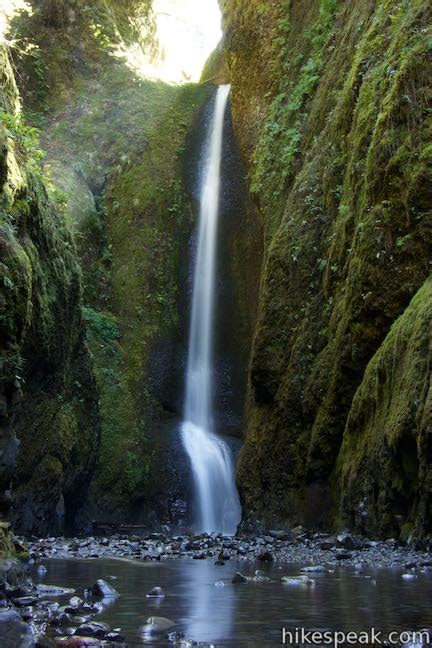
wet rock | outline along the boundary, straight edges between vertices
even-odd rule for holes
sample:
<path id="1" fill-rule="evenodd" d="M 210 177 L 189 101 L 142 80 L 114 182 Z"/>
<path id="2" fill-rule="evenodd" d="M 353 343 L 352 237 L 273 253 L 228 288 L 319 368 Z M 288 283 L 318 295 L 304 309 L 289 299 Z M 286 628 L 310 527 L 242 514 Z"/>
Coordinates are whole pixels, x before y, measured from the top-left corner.
<path id="1" fill-rule="evenodd" d="M 16 586 L 12 586 L 6 582 L 3 586 L 3 590 L 7 597 L 11 599 L 18 598 L 23 598 L 27 596 L 32 596 L 34 593 L 32 588 L 24 585 Z"/>
<path id="2" fill-rule="evenodd" d="M 61 637 L 55 639 L 57 646 L 65 646 L 68 648 L 84 648 L 82 647 L 95 648 L 104 645 L 104 642 L 94 637 L 83 637 L 75 635 L 71 637 Z"/>
<path id="3" fill-rule="evenodd" d="M 334 547 L 335 549 L 336 544 L 335 540 L 328 538 L 330 539 L 325 539 L 319 542 L 319 548 L 324 551 L 328 551 L 333 549 Z"/>
<path id="4" fill-rule="evenodd" d="M 167 618 L 154 616 L 147 619 L 145 625 L 142 629 L 144 635 L 155 634 L 159 634 L 164 632 L 175 625 L 174 622 Z"/>
<path id="5" fill-rule="evenodd" d="M 58 586 L 38 584 L 36 586 L 36 591 L 39 597 L 51 597 L 55 598 L 63 596 L 70 595 L 75 593 L 75 589 L 71 588 L 67 588 Z"/>
<path id="6" fill-rule="evenodd" d="M 219 559 L 217 559 L 214 564 L 217 566 L 224 566 L 225 564 L 225 562 L 223 560 Z"/>
<path id="7" fill-rule="evenodd" d="M 207 557 L 205 553 L 203 552 L 198 552 L 193 555 L 193 559 L 196 560 L 203 560 Z"/>
<path id="8" fill-rule="evenodd" d="M 34 637 L 30 626 L 26 624 L 15 610 L 0 610 L 0 629 L 1 645 L 10 648 L 33 648 L 35 645 Z"/>
<path id="9" fill-rule="evenodd" d="M 281 530 L 270 530 L 269 532 L 269 536 L 277 540 L 286 541 L 291 540 L 293 536 L 293 534 L 289 532 Z"/>
<path id="10" fill-rule="evenodd" d="M 257 583 L 264 582 L 269 582 L 271 579 L 263 574 L 260 570 L 256 570 L 255 573 L 254 577 L 251 579 L 252 581 Z"/>
<path id="11" fill-rule="evenodd" d="M 178 632 L 172 632 L 168 634 L 168 640 L 171 642 L 176 642 L 181 641 L 185 637 L 184 633 Z"/>
<path id="12" fill-rule="evenodd" d="M 317 582 L 304 575 L 299 576 L 293 577 L 285 576 L 281 578 L 281 582 L 287 585 L 292 586 L 298 586 L 303 587 L 308 586 L 313 587 Z"/>
<path id="13" fill-rule="evenodd" d="M 35 647 L 38 648 L 55 648 L 56 646 L 54 639 L 53 639 L 41 634 L 35 636 Z"/>
<path id="14" fill-rule="evenodd" d="M 159 561 L 161 560 L 161 556 L 159 553 L 152 551 L 148 551 L 144 553 L 143 558 L 144 560 L 153 561 Z"/>
<path id="15" fill-rule="evenodd" d="M 91 621 L 93 622 L 88 622 L 79 626 L 75 632 L 75 635 L 80 636 L 89 637 L 104 638 L 106 634 L 110 631 L 110 627 L 106 623 Z"/>
<path id="16" fill-rule="evenodd" d="M 257 556 L 257 560 L 261 562 L 273 562 L 274 559 L 272 553 L 269 551 L 265 551 Z"/>
<path id="17" fill-rule="evenodd" d="M 232 579 L 232 583 L 234 584 L 243 583 L 247 583 L 250 579 L 239 572 L 237 572 Z"/>
<path id="18" fill-rule="evenodd" d="M 103 598 L 116 598 L 120 596 L 119 592 L 113 587 L 103 579 L 98 579 L 96 583 L 92 589 L 94 595 L 99 596 Z"/>
<path id="19" fill-rule="evenodd" d="M 79 607 L 83 604 L 83 600 L 77 596 L 73 596 L 69 601 L 69 605 L 74 608 L 78 608 Z"/>
<path id="20" fill-rule="evenodd" d="M 59 626 L 66 625 L 70 623 L 71 618 L 68 614 L 64 612 L 60 612 L 57 616 L 50 621 L 50 626 L 56 627 Z"/>
<path id="21" fill-rule="evenodd" d="M 406 573 L 402 574 L 402 579 L 407 580 L 413 580 L 417 578 L 416 574 L 412 573 Z"/>
<path id="22" fill-rule="evenodd" d="M 155 587 L 147 593 L 146 597 L 149 598 L 162 598 L 166 597 L 161 587 L 157 586 L 158 587 Z"/>
<path id="23" fill-rule="evenodd" d="M 311 565 L 313 566 L 308 566 L 301 568 L 301 571 L 307 573 L 322 573 L 327 571 L 327 569 L 322 565 Z"/>
<path id="24" fill-rule="evenodd" d="M 14 604 L 18 607 L 26 607 L 31 606 L 37 602 L 37 598 L 32 596 L 22 596 L 24 597 L 13 598 L 12 600 Z"/>
<path id="25" fill-rule="evenodd" d="M 335 556 L 337 560 L 348 560 L 352 558 L 352 554 L 350 552 L 342 550 L 338 550 Z"/>
<path id="26" fill-rule="evenodd" d="M 18 560 L 10 558 L 0 559 L 0 584 L 5 585 L 3 584 L 9 583 L 12 585 L 16 584 L 22 577 L 23 573 L 23 569 L 21 564 Z"/>
<path id="27" fill-rule="evenodd" d="M 24 621 L 29 621 L 33 619 L 34 614 L 34 608 L 30 606 L 28 607 L 24 607 L 19 610 L 21 617 Z"/>
<path id="28" fill-rule="evenodd" d="M 105 636 L 105 640 L 107 641 L 111 641 L 117 643 L 122 643 L 126 641 L 125 637 L 120 634 L 120 632 L 112 631 Z"/>
<path id="29" fill-rule="evenodd" d="M 360 549 L 363 547 L 363 543 L 357 538 L 351 534 L 347 532 L 343 532 L 337 536 L 337 546 L 349 550 Z"/>

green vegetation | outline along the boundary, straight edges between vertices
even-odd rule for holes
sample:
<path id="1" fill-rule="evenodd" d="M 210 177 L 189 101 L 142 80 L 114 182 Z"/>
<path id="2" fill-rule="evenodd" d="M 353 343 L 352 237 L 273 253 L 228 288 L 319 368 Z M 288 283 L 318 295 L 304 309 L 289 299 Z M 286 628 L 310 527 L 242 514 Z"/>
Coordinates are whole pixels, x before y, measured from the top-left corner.
<path id="1" fill-rule="evenodd" d="M 39 140 L 40 132 L 35 128 L 26 124 L 22 114 L 15 115 L 8 113 L 0 112 L 0 124 L 3 125 L 5 135 L 13 140 L 16 144 L 16 150 L 22 161 L 32 168 L 33 171 L 38 171 L 40 167 L 40 163 L 45 153 L 40 147 Z"/>
<path id="2" fill-rule="evenodd" d="M 278 59 L 281 71 L 277 93 L 270 105 L 261 137 L 255 152 L 251 183 L 251 192 L 260 194 L 268 206 L 281 198 L 288 180 L 294 170 L 294 163 L 301 149 L 302 131 L 306 115 L 306 105 L 315 90 L 320 79 L 320 75 L 324 62 L 325 51 L 333 37 L 336 24 L 334 19 L 338 4 L 337 0 L 320 0 L 318 20 L 303 32 L 304 46 L 308 54 L 298 53 L 294 57 L 286 45 L 289 36 L 290 22 L 288 18 L 280 19 L 278 25 L 279 35 L 273 40 L 280 48 Z"/>
<path id="3" fill-rule="evenodd" d="M 0 127 L 0 164 L 3 182 L 0 195 L 0 245 L 3 253 L 0 267 L 0 286 L 2 357 L 0 372 L 0 412 L 2 427 L 6 430 L 1 439 L 2 455 L 5 459 L 0 470 L 0 489 L 7 489 L 13 474 L 16 509 L 15 521 L 21 530 L 40 533 L 63 528 L 64 520 L 58 513 L 66 502 L 67 522 L 73 523 L 76 506 L 85 494 L 97 454 L 99 425 L 99 412 L 90 356 L 85 342 L 81 309 L 80 270 L 73 240 L 64 218 L 49 198 L 40 173 L 41 153 L 36 129 L 27 126 L 18 111 L 17 93 L 7 51 L 0 47 L 0 66 L 4 69 Z M 21 441 L 16 469 L 14 463 L 16 436 Z"/>
<path id="4" fill-rule="evenodd" d="M 227 56 L 236 100 L 234 114 L 243 152 L 247 156 L 256 200 L 261 209 L 266 236 L 266 265 L 262 282 L 260 315 L 251 363 L 250 394 L 246 442 L 240 457 L 238 479 L 248 508 L 272 524 L 289 521 L 326 526 L 345 518 L 352 525 L 359 523 L 353 512 L 364 494 L 370 503 L 370 533 L 398 534 L 409 525 L 418 536 L 427 533 L 427 518 L 417 506 L 426 469 L 419 469 L 411 479 L 412 506 L 406 507 L 397 523 L 384 512 L 397 509 L 390 487 L 377 502 L 369 494 L 380 487 L 372 459 L 362 454 L 362 465 L 349 451 L 343 454 L 343 466 L 334 472 L 355 393 L 363 381 L 369 360 L 378 352 L 393 322 L 400 316 L 430 273 L 431 171 L 430 145 L 431 119 L 427 87 L 431 79 L 429 6 L 423 0 L 375 3 L 372 12 L 366 3 L 324 3 L 315 1 L 305 13 L 293 2 L 282 29 L 280 16 L 263 15 L 260 2 L 247 3 L 248 21 L 242 24 L 234 7 L 228 21 L 232 35 Z M 370 418 L 367 427 L 360 414 L 355 430 L 374 440 L 374 455 L 383 445 L 379 420 Z M 246 62 L 255 43 L 260 43 L 253 61 L 269 61 L 275 41 L 283 57 L 278 72 L 275 66 L 249 68 Z M 402 444 L 389 461 L 386 471 L 400 474 L 402 457 L 413 453 Z M 340 475 L 359 475 L 363 470 L 369 483 L 356 477 L 345 498 Z M 255 38 L 266 25 L 270 33 L 281 30 L 272 43 Z M 424 466 L 425 443 L 418 445 L 417 465 Z M 399 383 L 394 383 L 394 403 L 398 397 Z"/>
<path id="5" fill-rule="evenodd" d="M 238 479 L 247 511 L 269 524 L 303 523 L 319 527 L 346 524 L 371 534 L 421 537 L 430 532 L 430 408 L 428 404 L 432 233 L 431 8 L 426 0 L 380 0 L 376 2 L 223 0 L 226 39 L 207 63 L 203 78 L 230 78 L 236 133 L 265 235 L 265 265 L 262 278 L 259 316 L 250 367 L 246 437 L 239 461 Z M 0 197 L 0 289 L 2 349 L 0 416 L 9 431 L 12 418 L 21 443 L 15 482 L 19 523 L 28 530 L 61 529 L 64 504 L 69 521 L 94 517 L 143 519 L 150 510 L 163 518 L 163 430 L 177 412 L 176 382 L 181 368 L 188 241 L 193 223 L 187 160 L 196 120 L 211 91 L 210 84 L 177 87 L 144 79 L 129 69 L 122 55 L 131 44 L 150 58 L 158 49 L 150 0 L 74 0 L 72 12 L 66 0 L 34 1 L 32 15 L 22 12 L 11 27 L 17 46 L 13 51 L 25 112 L 19 110 L 17 89 L 5 51 L 0 51 L 3 70 L 0 119 L 2 193 Z M 228 227 L 224 251 L 236 282 L 249 270 L 239 251 L 253 246 L 245 235 L 241 245 Z M 239 309 L 252 311 L 248 290 L 243 289 Z M 12 467 L 0 471 L 0 488 L 6 488 Z M 88 482 L 97 462 L 97 470 L 86 501 Z M 12 431 L 5 441 L 9 452 L 15 442 Z"/>
<path id="6" fill-rule="evenodd" d="M 20 68 L 30 70 L 22 90 L 26 112 L 43 130 L 43 145 L 47 152 L 45 171 L 72 228 L 81 262 L 84 306 L 88 342 L 93 355 L 102 417 L 102 435 L 97 475 L 92 485 L 88 515 L 103 516 L 120 517 L 153 507 L 160 483 L 155 455 L 159 443 L 154 431 L 173 411 L 164 409 L 168 398 L 153 375 L 155 363 L 167 363 L 167 374 L 174 374 L 179 363 L 175 357 L 158 359 L 162 340 L 178 346 L 182 285 L 187 269 L 187 243 L 192 225 L 191 205 L 185 189 L 183 159 L 187 138 L 196 114 L 209 95 L 210 87 L 191 86 L 176 87 L 143 79 L 128 69 L 123 60 L 114 54 L 131 43 L 151 55 L 157 47 L 149 2 L 112 3 L 103 1 L 91 4 L 78 2 L 73 23 L 65 3 L 57 2 L 49 15 L 37 9 L 32 16 L 23 17 L 14 25 L 17 35 L 26 42 L 31 56 L 18 59 Z M 47 91 L 40 95 L 41 82 L 30 73 L 37 62 Z M 75 58 L 75 42 L 79 42 L 85 64 Z M 59 42 L 56 31 L 67 29 L 69 37 Z"/>
<path id="7" fill-rule="evenodd" d="M 429 435 L 428 427 L 430 419 L 427 407 L 430 373 L 429 362 L 430 328 L 432 317 L 432 280 L 428 279 L 420 289 L 404 313 L 396 320 L 383 343 L 366 368 L 362 382 L 353 400 L 337 465 L 337 474 L 341 484 L 343 523 L 360 526 L 365 533 L 402 533 L 403 539 L 421 536 L 430 523 L 430 500 L 428 496 L 431 480 L 428 451 Z M 366 501 L 368 505 L 368 517 L 362 516 Z M 402 529 L 397 521 L 400 514 L 404 520 Z"/>

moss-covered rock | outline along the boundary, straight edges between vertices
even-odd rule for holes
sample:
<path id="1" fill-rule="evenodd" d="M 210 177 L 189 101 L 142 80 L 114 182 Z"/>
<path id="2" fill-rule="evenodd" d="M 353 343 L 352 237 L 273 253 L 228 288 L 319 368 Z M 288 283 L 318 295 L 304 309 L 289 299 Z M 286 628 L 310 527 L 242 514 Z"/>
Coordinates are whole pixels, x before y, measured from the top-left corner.
<path id="1" fill-rule="evenodd" d="M 431 62 L 430 5 L 422 0 L 343 3 L 335 0 L 278 3 L 244 2 L 224 1 L 228 64 L 233 88 L 234 122 L 250 174 L 250 185 L 262 214 L 266 237 L 266 263 L 263 278 L 259 318 L 251 366 L 248 424 L 238 472 L 239 482 L 247 508 L 259 510 L 262 517 L 329 525 L 339 504 L 333 498 L 329 484 L 341 446 L 354 395 L 362 381 L 367 364 L 380 347 L 391 326 L 429 275 L 431 252 L 431 129 L 430 102 Z M 393 533 L 394 527 L 391 517 L 380 520 L 371 515 L 369 532 Z M 408 521 L 419 530 L 424 527 L 411 508 L 402 513 L 401 525 Z M 395 455 L 394 471 L 404 459 L 403 444 Z M 397 402 L 399 385 L 395 383 L 392 403 Z M 399 513 L 390 499 L 385 505 L 394 513 Z"/>
<path id="2" fill-rule="evenodd" d="M 432 532 L 431 519 L 431 479 L 430 461 L 432 445 L 431 372 L 432 292 L 432 282 L 429 278 L 418 292 L 404 313 L 396 320 L 383 343 L 366 368 L 362 382 L 353 399 L 337 464 L 335 478 L 341 489 L 341 513 L 349 524 L 367 533 L 374 532 L 400 534 L 406 539 L 411 535 L 418 537 Z"/>
<path id="3" fill-rule="evenodd" d="M 85 332 L 81 309 L 81 277 L 74 242 L 65 220 L 48 196 L 37 163 L 38 150 L 35 130 L 26 126 L 19 111 L 18 95 L 6 49 L 0 49 L 0 67 L 2 71 L 0 139 L 0 233 L 1 261 L 0 265 L 1 341 L 1 486 L 4 491 L 13 477 L 14 497 L 13 518 L 21 531 L 43 533 L 64 527 L 65 518 L 72 526 L 76 509 L 86 492 L 96 458 L 99 438 L 99 411 L 92 364 L 85 339 Z M 16 469 L 17 438 L 21 445 Z M 7 497 L 3 507 L 4 514 L 10 503 Z"/>

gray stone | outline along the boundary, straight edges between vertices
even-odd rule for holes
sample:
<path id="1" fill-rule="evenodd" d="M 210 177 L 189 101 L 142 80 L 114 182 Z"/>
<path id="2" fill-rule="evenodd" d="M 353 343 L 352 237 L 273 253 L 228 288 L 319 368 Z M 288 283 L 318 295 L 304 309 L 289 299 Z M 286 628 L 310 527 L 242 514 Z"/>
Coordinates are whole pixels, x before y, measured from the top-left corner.
<path id="1" fill-rule="evenodd" d="M 15 610 L 0 610 L 0 634 L 2 645 L 8 648 L 35 648 L 35 642 L 33 634 L 29 625 L 26 624 Z"/>
<path id="2" fill-rule="evenodd" d="M 79 626 L 75 632 L 75 635 L 79 636 L 100 638 L 104 638 L 106 634 L 110 631 L 110 627 L 106 623 L 91 621 L 93 622 L 88 622 Z"/>
<path id="3" fill-rule="evenodd" d="M 104 598 L 116 598 L 119 596 L 119 592 L 113 587 L 103 579 L 98 579 L 96 583 L 93 587 L 92 590 L 95 595 L 100 596 Z"/>
<path id="4" fill-rule="evenodd" d="M 143 630 L 144 635 L 155 634 L 159 634 L 164 632 L 175 625 L 174 622 L 167 618 L 154 616 L 147 619 L 145 625 L 142 630 Z"/>
<path id="5" fill-rule="evenodd" d="M 155 587 L 147 593 L 146 597 L 149 598 L 162 598 L 166 597 L 161 587 L 157 586 L 158 587 Z"/>

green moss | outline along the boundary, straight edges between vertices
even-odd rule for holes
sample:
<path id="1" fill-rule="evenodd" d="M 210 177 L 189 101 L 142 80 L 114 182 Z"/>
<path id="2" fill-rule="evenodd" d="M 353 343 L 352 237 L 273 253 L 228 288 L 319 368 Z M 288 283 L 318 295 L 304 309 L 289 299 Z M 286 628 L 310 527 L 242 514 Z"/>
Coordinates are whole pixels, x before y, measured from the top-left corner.
<path id="1" fill-rule="evenodd" d="M 58 500 L 66 501 L 66 514 L 72 524 L 76 505 L 70 502 L 75 494 L 78 500 L 85 492 L 96 454 L 98 439 L 98 412 L 90 358 L 83 337 L 81 306 L 80 272 L 74 242 L 63 217 L 49 198 L 37 166 L 39 155 L 35 130 L 26 126 L 17 113 L 7 113 L 0 125 L 0 168 L 2 172 L 2 184 L 0 196 L 0 245 L 3 257 L 0 266 L 1 340 L 1 442 L 5 460 L 0 473 L 0 488 L 6 488 L 13 474 L 17 523 L 21 530 L 43 533 L 58 526 Z M 0 49 L 0 58 L 5 67 L 5 79 L 9 78 L 10 65 L 5 50 Z M 20 439 L 20 451 L 15 471 L 14 436 Z M 81 378 L 82 386 L 74 384 L 78 373 Z M 11 99 L 16 90 L 11 84 Z"/>
<path id="2" fill-rule="evenodd" d="M 255 150 L 251 181 L 251 192 L 260 194 L 264 205 L 271 205 L 272 211 L 277 213 L 275 206 L 281 198 L 287 181 L 294 170 L 294 163 L 301 150 L 302 130 L 306 115 L 306 105 L 315 90 L 320 79 L 320 73 L 324 64 L 324 53 L 334 35 L 333 31 L 336 25 L 334 18 L 338 4 L 337 0 L 321 0 L 319 7 L 319 13 L 316 21 L 310 28 L 305 30 L 303 36 L 308 53 L 299 57 L 294 56 L 286 49 L 285 44 L 289 35 L 290 23 L 279 21 L 280 34 L 277 38 L 277 42 L 280 46 L 279 58 L 283 72 L 280 76 L 280 81 L 277 92 L 269 108 L 267 117 L 262 129 L 262 134 Z M 278 224 L 268 223 L 270 237 Z M 305 62 L 298 66 L 305 57 Z"/>
<path id="3" fill-rule="evenodd" d="M 209 95 L 210 88 L 193 86 L 178 87 L 143 79 L 128 68 L 117 52 L 131 43 L 149 57 L 157 50 L 150 1 L 116 3 L 104 0 L 89 4 L 76 0 L 72 20 L 68 2 L 35 7 L 32 17 L 20 16 L 13 26 L 22 42 L 30 43 L 36 58 L 16 55 L 23 82 L 24 109 L 42 127 L 51 183 L 64 194 L 65 215 L 72 228 L 81 260 L 88 342 L 93 354 L 102 415 L 102 439 L 97 478 L 92 486 L 92 501 L 97 503 L 97 516 L 124 516 L 139 509 L 153 508 L 160 479 L 154 455 L 158 444 L 154 430 L 171 414 L 154 375 L 160 347 L 178 344 L 180 311 L 179 277 L 186 272 L 186 248 L 192 222 L 191 205 L 184 186 L 183 154 L 193 118 Z M 43 81 L 30 72 L 37 63 Z M 68 34 L 60 43 L 58 33 Z"/>
<path id="4" fill-rule="evenodd" d="M 429 364 L 430 335 L 432 314 L 432 283 L 429 278 L 420 289 L 404 313 L 396 320 L 382 345 L 369 363 L 353 400 L 336 469 L 335 480 L 341 484 L 341 513 L 343 521 L 356 526 L 364 532 L 401 535 L 406 539 L 408 535 L 423 536 L 431 532 L 430 501 L 428 494 L 431 478 L 429 465 L 431 440 L 430 435 L 431 416 L 429 398 L 430 369 Z"/>
<path id="5" fill-rule="evenodd" d="M 268 65 L 271 85 L 266 84 L 264 72 L 252 73 L 245 62 L 254 46 L 260 48 L 258 59 L 267 60 L 268 44 L 255 39 L 264 24 L 256 1 L 243 8 L 253 15 L 247 23 L 228 17 L 225 22 L 231 26 L 228 57 L 233 87 L 235 124 L 255 182 L 253 187 L 267 233 L 266 262 L 262 284 L 260 314 L 251 364 L 250 383 L 251 390 L 245 446 L 240 459 L 238 478 L 246 503 L 267 518 L 329 525 L 336 502 L 330 501 L 329 482 L 340 448 L 351 403 L 370 358 L 376 353 L 390 328 L 429 274 L 431 213 L 429 144 L 431 129 L 428 86 L 431 75 L 429 9 L 424 2 L 389 2 L 382 0 L 371 9 L 366 2 L 323 5 L 319 1 L 309 2 L 307 12 L 297 3 L 291 3 L 288 34 L 281 29 L 278 44 L 288 59 L 278 74 Z M 383 534 L 394 527 L 383 522 L 376 530 Z M 247 94 L 256 81 L 252 91 L 252 107 L 247 102 Z M 396 509 L 393 502 L 386 501 L 389 511 Z M 286 96 L 279 89 L 290 88 Z M 277 28 L 275 16 L 270 24 Z"/>
<path id="6" fill-rule="evenodd" d="M 102 407 L 104 426 L 100 464 L 94 488 L 99 502 L 106 503 L 106 510 L 113 513 L 112 505 L 114 501 L 118 515 L 139 503 L 142 511 L 151 506 L 161 484 L 155 458 L 157 442 L 150 431 L 172 414 L 165 411 L 152 376 L 151 363 L 160 340 L 176 340 L 179 334 L 180 305 L 179 278 L 186 270 L 185 252 L 192 223 L 191 207 L 183 184 L 182 153 L 193 114 L 208 95 L 208 89 L 191 86 L 177 88 L 155 85 L 146 87 L 147 113 L 148 117 L 144 134 L 147 153 L 145 157 L 131 151 L 121 168 L 115 173 L 105 194 L 107 231 L 112 253 L 111 278 L 112 293 L 111 308 L 116 313 L 120 335 L 116 352 L 112 347 L 108 356 L 103 358 L 94 346 L 100 344 L 100 333 L 91 344 L 95 352 Z M 117 415 L 112 412 L 112 400 L 117 403 Z"/>

